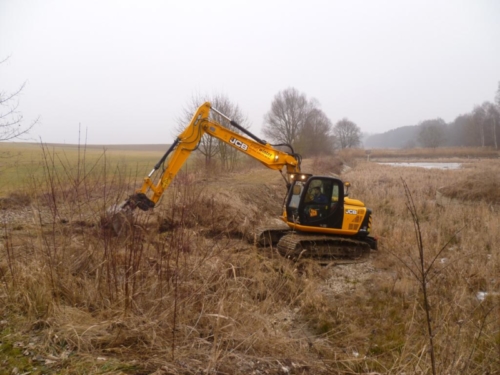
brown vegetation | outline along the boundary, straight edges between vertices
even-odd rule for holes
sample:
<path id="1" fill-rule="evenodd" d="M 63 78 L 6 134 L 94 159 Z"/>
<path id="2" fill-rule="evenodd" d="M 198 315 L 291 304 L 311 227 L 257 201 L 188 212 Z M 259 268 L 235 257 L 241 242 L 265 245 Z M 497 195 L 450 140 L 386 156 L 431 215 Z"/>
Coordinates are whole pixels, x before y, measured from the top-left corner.
<path id="1" fill-rule="evenodd" d="M 498 353 L 500 344 L 499 305 L 500 233 L 499 206 L 484 198 L 471 205 L 435 206 L 435 192 L 441 187 L 471 180 L 469 176 L 500 175 L 499 161 L 469 161 L 460 171 L 382 166 L 344 155 L 343 160 L 357 161 L 341 175 L 352 183 L 351 196 L 364 202 L 374 210 L 374 234 L 380 238 L 380 250 L 373 253 L 369 261 L 355 265 L 322 267 L 307 260 L 299 264 L 280 257 L 273 249 L 258 249 L 244 239 L 252 228 L 279 215 L 285 188 L 278 173 L 257 165 L 242 173 L 206 175 L 202 172 L 180 174 L 153 213 L 139 213 L 127 236 L 115 237 L 97 225 L 105 209 L 132 192 L 131 181 L 107 179 L 104 173 L 86 174 L 67 168 L 32 182 L 21 196 L 15 195 L 0 210 L 2 228 L 0 254 L 0 374 L 24 373 L 41 374 L 372 374 L 423 374 L 431 372 L 425 311 L 419 284 L 413 272 L 419 259 L 413 220 L 408 210 L 403 181 L 408 185 L 420 223 L 425 265 L 429 270 L 427 288 L 437 372 L 441 373 L 480 374 L 500 372 Z M 341 174 L 341 158 L 305 160 L 303 170 L 321 174 Z M 47 162 L 46 171 L 56 170 Z"/>
<path id="2" fill-rule="evenodd" d="M 439 189 L 441 193 L 448 197 L 467 202 L 476 202 L 480 201 L 495 204 L 500 204 L 500 175 L 497 169 L 498 161 L 493 162 L 489 161 L 484 161 L 479 168 L 471 167 L 469 173 L 459 176 L 456 181 Z"/>

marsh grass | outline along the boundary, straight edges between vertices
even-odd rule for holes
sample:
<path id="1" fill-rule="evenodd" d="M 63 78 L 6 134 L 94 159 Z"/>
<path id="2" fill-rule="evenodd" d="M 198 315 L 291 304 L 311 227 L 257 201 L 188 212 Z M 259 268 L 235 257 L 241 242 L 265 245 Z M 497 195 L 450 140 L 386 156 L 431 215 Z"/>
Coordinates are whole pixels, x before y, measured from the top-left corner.
<path id="1" fill-rule="evenodd" d="M 407 322 L 403 335 L 412 341 L 421 340 L 422 360 L 412 371 L 430 372 L 429 361 L 425 361 L 428 347 L 425 343 L 425 310 L 420 295 L 422 280 L 418 281 L 406 265 L 417 266 L 419 257 L 413 222 L 407 210 L 401 180 L 405 181 L 415 203 L 415 213 L 420 217 L 421 241 L 427 252 L 425 267 L 429 269 L 427 285 L 429 294 L 431 320 L 436 330 L 433 336 L 435 347 L 437 373 L 480 373 L 484 371 L 498 372 L 499 360 L 492 354 L 499 349 L 499 325 L 498 321 L 499 295 L 499 260 L 498 243 L 500 239 L 499 208 L 491 198 L 482 194 L 480 189 L 469 191 L 471 197 L 474 191 L 482 199 L 474 199 L 473 205 L 458 201 L 446 207 L 438 207 L 434 201 L 437 190 L 444 186 L 461 187 L 460 181 L 467 181 L 477 173 L 498 175 L 500 171 L 499 161 L 478 163 L 458 171 L 428 171 L 418 168 L 374 166 L 373 163 L 359 163 L 356 168 L 348 172 L 349 179 L 357 182 L 352 191 L 374 209 L 375 219 L 374 232 L 380 235 L 382 244 L 380 253 L 375 262 L 380 269 L 386 268 L 393 275 L 392 281 L 387 280 L 387 292 L 397 296 L 402 303 L 398 316 Z M 477 298 L 479 292 L 487 292 L 487 297 L 483 300 Z M 485 334 L 484 326 L 489 326 L 489 334 Z M 405 354 L 400 360 L 408 360 Z M 430 262 L 437 256 L 435 263 Z M 481 361 L 488 356 L 488 361 Z M 412 356 L 418 352 L 413 350 Z"/>
<path id="2" fill-rule="evenodd" d="M 393 374 L 431 373 L 426 313 L 422 303 L 421 285 L 406 265 L 413 265 L 418 256 L 412 218 L 406 206 L 406 195 L 400 179 L 406 181 L 420 221 L 421 238 L 426 250 L 425 261 L 437 257 L 428 274 L 427 290 L 437 373 L 492 374 L 499 371 L 498 352 L 500 341 L 498 313 L 500 231 L 497 206 L 482 199 L 471 206 L 436 207 L 435 191 L 483 168 L 499 174 L 499 165 L 478 163 L 460 172 L 384 166 L 359 160 L 343 177 L 352 183 L 351 196 L 365 202 L 374 212 L 374 234 L 380 237 L 380 248 L 366 264 L 322 267 L 311 261 L 293 263 L 278 256 L 273 249 L 260 250 L 243 240 L 247 233 L 264 218 L 279 213 L 282 189 L 279 175 L 260 166 L 240 174 L 206 174 L 193 168 L 181 172 L 153 213 L 138 213 L 125 235 L 118 237 L 98 224 L 106 209 L 131 193 L 141 182 L 141 169 L 134 163 L 112 168 L 106 157 L 92 162 L 81 154 L 77 159 L 57 157 L 50 149 L 43 149 L 41 169 L 24 186 L 22 194 L 1 209 L 0 286 L 0 359 L 10 375 L 15 367 L 22 372 L 65 374 L 79 373 L 182 374 L 209 373 L 330 374 L 376 373 Z M 305 161 L 309 171 L 318 173 L 339 161 Z M 15 344 L 21 351 L 8 355 Z"/>
<path id="3" fill-rule="evenodd" d="M 490 161 L 484 161 L 482 168 L 480 168 L 469 166 L 469 173 L 467 173 L 457 179 L 456 183 L 444 186 L 439 190 L 447 197 L 467 202 L 484 202 L 497 205 L 500 204 L 500 176 L 497 172 L 496 165 L 497 167 L 498 162 Z M 491 165 L 491 169 L 487 167 Z"/>

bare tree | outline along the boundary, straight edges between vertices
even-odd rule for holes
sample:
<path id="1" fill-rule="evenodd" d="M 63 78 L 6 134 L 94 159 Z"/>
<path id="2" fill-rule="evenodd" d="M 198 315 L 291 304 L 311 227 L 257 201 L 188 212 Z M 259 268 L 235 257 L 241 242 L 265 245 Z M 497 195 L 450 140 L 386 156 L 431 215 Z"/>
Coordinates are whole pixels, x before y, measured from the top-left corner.
<path id="1" fill-rule="evenodd" d="M 449 126 L 448 137 L 449 137 L 447 145 L 454 146 L 477 146 L 479 142 L 479 135 L 476 128 L 473 118 L 472 113 L 467 113 L 458 116 Z"/>
<path id="2" fill-rule="evenodd" d="M 211 95 L 201 95 L 193 96 L 189 104 L 184 108 L 181 116 L 177 121 L 178 124 L 176 128 L 178 133 L 182 132 L 191 119 L 197 108 L 205 102 L 210 102 L 211 105 L 244 127 L 246 127 L 247 120 L 243 115 L 238 106 L 230 102 L 228 98 L 221 94 L 215 94 Z M 198 150 L 204 155 L 206 166 L 210 166 L 216 156 L 220 162 L 223 169 L 228 170 L 233 169 L 239 156 L 238 151 L 215 138 L 204 134 L 201 140 Z M 210 114 L 210 119 L 224 125 L 226 120 L 216 113 L 212 111 Z M 240 133 L 237 129 L 231 127 L 231 130 Z"/>
<path id="3" fill-rule="evenodd" d="M 223 95 L 218 95 L 211 97 L 211 104 L 218 110 L 242 126 L 247 128 L 247 120 L 243 115 L 238 105 L 231 103 L 229 99 Z M 220 163 L 223 169 L 229 171 L 233 170 L 237 164 L 237 162 L 241 156 L 241 152 L 225 143 L 217 140 L 217 144 Z M 210 115 L 212 119 L 221 124 L 228 124 L 226 120 L 214 112 Z M 231 130 L 235 132 L 240 133 L 238 129 L 231 127 Z"/>
<path id="4" fill-rule="evenodd" d="M 308 100 L 305 94 L 300 92 L 294 88 L 289 88 L 278 93 L 272 102 L 270 111 L 265 115 L 264 120 L 263 134 L 274 142 L 291 145 L 300 153 L 307 156 L 327 153 L 331 153 L 333 149 L 331 132 L 332 126 L 331 121 L 319 107 L 319 102 L 314 99 Z"/>
<path id="5" fill-rule="evenodd" d="M 279 143 L 285 143 L 293 146 L 306 121 L 310 110 L 310 104 L 307 99 L 305 94 L 301 93 L 296 88 L 289 88 L 276 94 L 272 103 L 270 111 L 264 116 L 264 126 L 262 130 L 264 135 L 273 141 Z"/>
<path id="6" fill-rule="evenodd" d="M 497 128 L 500 124 L 500 116 L 498 107 L 494 104 L 486 101 L 481 105 L 476 105 L 473 110 L 472 115 L 473 121 L 481 140 L 481 147 L 492 146 L 498 149 Z"/>
<path id="7" fill-rule="evenodd" d="M 487 121 L 491 130 L 492 139 L 494 148 L 498 150 L 497 128 L 500 124 L 500 107 L 494 104 L 489 102 L 485 102 L 482 106 L 483 106 L 485 115 L 485 121 Z"/>
<path id="8" fill-rule="evenodd" d="M 331 121 L 322 110 L 312 107 L 308 114 L 305 122 L 297 137 L 297 148 L 303 155 L 312 156 L 323 154 L 329 154 L 333 152 L 334 146 L 331 133 L 332 131 L 332 125 Z"/>
<path id="9" fill-rule="evenodd" d="M 499 81 L 497 91 L 494 100 L 494 104 L 492 107 L 492 112 L 496 112 L 494 114 L 494 119 L 495 119 L 493 124 L 494 132 L 495 148 L 498 149 L 497 135 L 496 128 L 498 126 L 500 126 L 500 83 Z"/>
<path id="10" fill-rule="evenodd" d="M 20 99 L 19 98 L 21 93 L 25 87 L 26 82 L 19 86 L 19 88 L 12 92 L 0 91 L 0 141 L 6 141 L 22 137 L 28 133 L 38 121 L 38 118 L 27 124 L 23 124 L 23 115 L 18 111 Z M 8 59 L 0 60 L 0 65 Z"/>
<path id="11" fill-rule="evenodd" d="M 355 123 L 345 118 L 336 123 L 333 129 L 333 134 L 335 137 L 337 144 L 341 149 L 357 147 L 361 144 L 361 130 Z"/>
<path id="12" fill-rule="evenodd" d="M 478 133 L 480 138 L 481 146 L 481 147 L 485 147 L 485 135 L 484 126 L 486 115 L 484 108 L 482 106 L 476 105 L 473 110 L 472 115 L 473 120 Z"/>
<path id="13" fill-rule="evenodd" d="M 418 136 L 418 142 L 424 147 L 430 148 L 434 148 L 438 147 L 442 145 L 445 139 L 445 135 L 446 125 L 445 121 L 440 118 L 435 119 L 425 120 L 420 125 L 420 130 Z"/>
<path id="14" fill-rule="evenodd" d="M 495 100 L 495 104 L 499 107 L 500 107 L 500 83 L 499 81 L 497 91 L 495 97 L 494 102 Z"/>

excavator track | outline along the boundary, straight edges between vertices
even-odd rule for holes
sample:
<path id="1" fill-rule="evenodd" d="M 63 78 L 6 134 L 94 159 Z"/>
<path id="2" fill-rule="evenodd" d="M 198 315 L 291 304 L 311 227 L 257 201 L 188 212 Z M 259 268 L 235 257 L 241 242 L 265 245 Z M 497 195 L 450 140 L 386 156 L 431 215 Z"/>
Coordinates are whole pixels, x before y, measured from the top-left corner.
<path id="1" fill-rule="evenodd" d="M 278 225 L 274 226 L 262 227 L 258 227 L 254 230 L 252 238 L 251 237 L 250 242 L 255 243 L 258 247 L 262 247 L 273 246 L 277 244 L 282 237 L 292 230 L 285 224 L 280 226 Z"/>
<path id="2" fill-rule="evenodd" d="M 303 258 L 310 258 L 322 261 L 333 261 L 344 264 L 357 263 L 366 259 L 369 255 L 371 251 L 369 244 L 363 241 L 348 238 L 319 235 L 312 235 L 301 233 L 293 232 L 283 236 L 278 242 L 277 247 L 279 253 L 285 257 L 297 260 Z"/>

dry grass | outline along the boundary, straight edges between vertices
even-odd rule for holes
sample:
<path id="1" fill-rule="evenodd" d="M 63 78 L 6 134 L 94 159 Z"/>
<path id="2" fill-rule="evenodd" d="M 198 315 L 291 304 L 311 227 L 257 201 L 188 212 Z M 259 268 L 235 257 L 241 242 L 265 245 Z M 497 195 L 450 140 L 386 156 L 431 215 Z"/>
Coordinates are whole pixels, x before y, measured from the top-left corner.
<path id="1" fill-rule="evenodd" d="M 0 374 L 24 373 L 43 374 L 368 374 L 423 374 L 431 372 L 420 287 L 411 270 L 418 258 L 413 223 L 406 208 L 403 179 L 410 188 L 420 220 L 427 265 L 431 266 L 429 290 L 438 373 L 498 374 L 500 337 L 499 316 L 500 224 L 498 207 L 484 200 L 468 205 L 435 206 L 436 190 L 482 173 L 500 175 L 499 162 L 473 162 L 461 171 L 443 171 L 385 166 L 360 161 L 342 176 L 352 182 L 351 197 L 360 199 L 374 210 L 374 234 L 380 237 L 380 249 L 368 262 L 349 266 L 321 267 L 313 262 L 292 263 L 278 256 L 273 249 L 260 250 L 243 240 L 253 227 L 279 213 L 284 189 L 279 175 L 260 166 L 242 173 L 207 175 L 200 172 L 182 173 L 153 213 L 141 213 L 125 237 L 114 237 L 97 225 L 105 209 L 133 190 L 133 172 L 110 181 L 100 167 L 84 179 L 77 168 L 55 168 L 56 161 L 46 161 L 44 178 L 37 178 L 18 196 L 14 196 L 1 208 L 2 238 L 0 250 L 0 360 L 5 369 Z M 304 169 L 318 174 L 340 173 L 338 159 L 305 160 Z M 432 266 L 432 256 L 446 247 Z"/>
<path id="2" fill-rule="evenodd" d="M 381 251 L 375 262 L 378 268 L 387 270 L 393 275 L 386 286 L 406 311 L 405 341 L 408 336 L 414 339 L 423 336 L 423 320 L 422 307 L 418 295 L 418 284 L 408 269 L 418 263 L 414 229 L 405 206 L 405 199 L 401 184 L 402 179 L 407 183 L 415 200 L 421 223 L 424 246 L 427 254 L 426 264 L 430 265 L 434 255 L 445 246 L 444 251 L 432 266 L 430 287 L 433 322 L 436 328 L 437 349 L 440 362 L 439 373 L 478 373 L 490 371 L 494 373 L 499 370 L 498 353 L 500 341 L 498 314 L 500 284 L 498 279 L 499 269 L 498 243 L 500 239 L 499 208 L 486 200 L 470 205 L 457 204 L 441 207 L 435 205 L 436 190 L 443 186 L 460 186 L 460 181 L 468 181 L 475 173 L 499 175 L 500 163 L 496 162 L 477 162 L 459 171 L 426 170 L 419 168 L 379 166 L 375 168 L 373 163 L 361 163 L 345 177 L 356 182 L 352 193 L 361 197 L 375 212 L 375 231 L 381 238 Z M 483 365 L 476 368 L 469 361 L 476 356 L 478 358 L 491 356 Z M 487 298 L 481 302 L 476 296 L 482 292 L 486 292 Z M 489 350 L 483 345 L 486 340 L 490 342 Z M 491 329 L 489 334 L 483 330 L 487 325 Z"/>
<path id="3" fill-rule="evenodd" d="M 471 165 L 468 169 L 468 173 L 462 175 L 455 181 L 440 188 L 439 191 L 448 197 L 468 202 L 484 202 L 494 204 L 500 204 L 500 175 L 498 172 L 498 161 L 485 161 L 481 163 L 479 168 L 477 165 Z"/>

